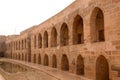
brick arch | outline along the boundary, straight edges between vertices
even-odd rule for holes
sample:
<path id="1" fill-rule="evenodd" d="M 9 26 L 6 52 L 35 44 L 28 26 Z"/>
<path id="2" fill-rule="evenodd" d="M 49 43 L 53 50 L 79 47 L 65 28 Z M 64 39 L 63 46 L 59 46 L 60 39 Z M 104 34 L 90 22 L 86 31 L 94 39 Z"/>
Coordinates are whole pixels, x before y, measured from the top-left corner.
<path id="1" fill-rule="evenodd" d="M 69 32 L 68 27 L 66 23 L 63 23 L 61 27 L 60 34 L 60 44 L 61 46 L 65 46 L 69 44 Z"/>
<path id="2" fill-rule="evenodd" d="M 84 26 L 82 17 L 80 15 L 76 15 L 74 19 L 73 26 L 72 30 L 74 30 L 72 32 L 73 36 L 72 34 L 73 38 L 73 44 L 80 44 L 84 43 L 84 27 L 82 26 Z"/>
<path id="3" fill-rule="evenodd" d="M 44 57 L 44 65 L 47 66 L 49 65 L 49 59 L 47 54 L 45 54 Z"/>
<path id="4" fill-rule="evenodd" d="M 90 24 L 91 36 L 91 40 L 92 42 L 96 42 L 105 41 L 105 37 L 104 28 L 104 14 L 102 10 L 99 8 L 97 7 L 96 6 L 92 12 L 90 20 Z"/>
<path id="5" fill-rule="evenodd" d="M 55 27 L 53 27 L 51 33 L 51 47 L 56 47 L 57 45 L 57 31 Z"/>
<path id="6" fill-rule="evenodd" d="M 96 80 L 109 80 L 109 65 L 107 59 L 102 55 L 101 55 L 97 58 L 96 65 Z"/>
<path id="7" fill-rule="evenodd" d="M 57 68 L 57 59 L 55 53 L 52 57 L 52 66 L 53 68 Z"/>
<path id="8" fill-rule="evenodd" d="M 84 75 L 84 61 L 82 56 L 80 55 L 77 56 L 76 67 L 76 74 L 80 75 Z"/>
<path id="9" fill-rule="evenodd" d="M 67 57 L 64 53 L 62 56 L 61 63 L 61 69 L 65 71 L 69 71 L 69 62 Z"/>
<path id="10" fill-rule="evenodd" d="M 42 37 L 40 33 L 39 32 L 38 39 L 38 48 L 42 48 Z"/>
<path id="11" fill-rule="evenodd" d="M 48 46 L 48 32 L 46 30 L 44 33 L 44 41 L 43 39 L 44 43 L 44 48 L 47 48 Z"/>
<path id="12" fill-rule="evenodd" d="M 38 64 L 41 64 L 41 55 L 39 53 L 38 58 Z"/>

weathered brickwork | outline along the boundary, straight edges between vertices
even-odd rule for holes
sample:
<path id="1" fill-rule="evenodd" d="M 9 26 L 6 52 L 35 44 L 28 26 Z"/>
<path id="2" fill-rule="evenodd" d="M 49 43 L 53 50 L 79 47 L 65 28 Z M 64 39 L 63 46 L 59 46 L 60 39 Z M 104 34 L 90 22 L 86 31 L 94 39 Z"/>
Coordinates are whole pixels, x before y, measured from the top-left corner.
<path id="1" fill-rule="evenodd" d="M 37 64 L 41 64 L 47 66 L 55 68 L 79 75 L 95 80 L 120 80 L 120 27 L 120 0 L 76 0 L 76 1 L 59 13 L 46 21 L 39 25 L 34 26 L 24 31 L 19 35 L 10 36 L 6 37 L 6 43 L 7 49 L 4 56 L 14 59 L 32 62 Z"/>

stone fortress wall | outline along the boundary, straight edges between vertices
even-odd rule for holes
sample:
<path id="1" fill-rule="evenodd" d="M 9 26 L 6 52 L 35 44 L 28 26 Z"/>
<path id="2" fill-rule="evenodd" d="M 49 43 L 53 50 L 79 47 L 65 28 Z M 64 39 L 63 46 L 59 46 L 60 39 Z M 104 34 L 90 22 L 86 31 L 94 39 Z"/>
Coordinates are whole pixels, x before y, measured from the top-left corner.
<path id="1" fill-rule="evenodd" d="M 32 62 L 38 64 L 42 64 L 42 65 L 51 67 L 70 72 L 71 73 L 79 75 L 95 80 L 120 80 L 120 0 L 76 0 L 69 6 L 59 13 L 49 19 L 41 24 L 37 25 L 34 26 L 24 31 L 19 35 L 15 35 L 9 36 L 6 37 L 6 44 L 5 57 L 11 58 L 14 59 Z"/>

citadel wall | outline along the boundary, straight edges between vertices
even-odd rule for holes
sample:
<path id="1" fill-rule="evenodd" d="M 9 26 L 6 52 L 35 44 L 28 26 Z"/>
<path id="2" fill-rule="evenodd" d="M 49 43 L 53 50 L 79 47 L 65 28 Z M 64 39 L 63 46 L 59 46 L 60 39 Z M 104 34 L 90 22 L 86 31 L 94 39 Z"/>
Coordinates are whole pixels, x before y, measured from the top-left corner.
<path id="1" fill-rule="evenodd" d="M 62 11 L 46 21 L 41 24 L 37 25 L 34 27 L 22 32 L 21 34 L 15 37 L 12 37 L 12 39 L 7 39 L 6 42 L 7 48 L 6 53 L 7 57 L 10 57 L 14 59 L 20 60 L 27 61 L 48 66 L 66 71 L 89 78 L 95 80 L 120 80 L 120 1 L 118 0 L 76 0 L 76 1 Z"/>

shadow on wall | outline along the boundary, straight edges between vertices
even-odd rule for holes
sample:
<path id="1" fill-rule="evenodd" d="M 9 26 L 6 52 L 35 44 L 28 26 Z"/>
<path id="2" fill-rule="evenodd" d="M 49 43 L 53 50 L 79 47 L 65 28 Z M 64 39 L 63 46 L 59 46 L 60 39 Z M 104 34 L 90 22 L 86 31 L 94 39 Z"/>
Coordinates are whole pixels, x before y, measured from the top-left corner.
<path id="1" fill-rule="evenodd" d="M 0 52 L 0 57 L 4 57 L 4 52 Z"/>

